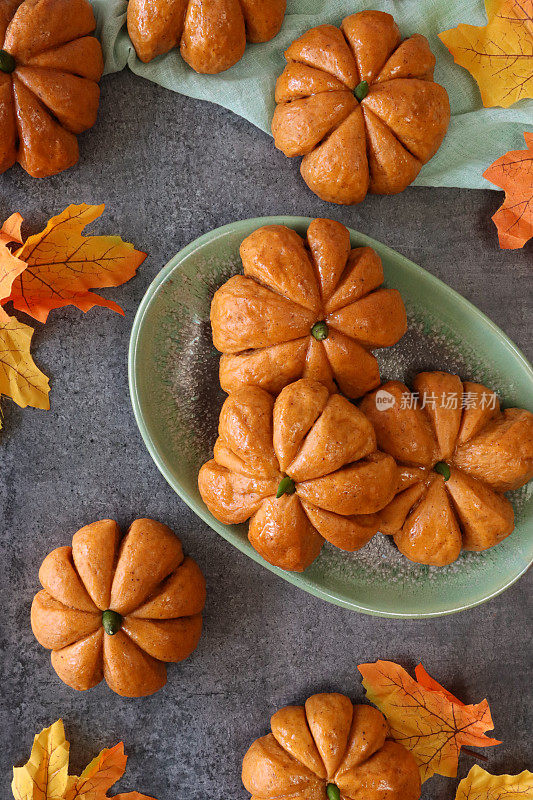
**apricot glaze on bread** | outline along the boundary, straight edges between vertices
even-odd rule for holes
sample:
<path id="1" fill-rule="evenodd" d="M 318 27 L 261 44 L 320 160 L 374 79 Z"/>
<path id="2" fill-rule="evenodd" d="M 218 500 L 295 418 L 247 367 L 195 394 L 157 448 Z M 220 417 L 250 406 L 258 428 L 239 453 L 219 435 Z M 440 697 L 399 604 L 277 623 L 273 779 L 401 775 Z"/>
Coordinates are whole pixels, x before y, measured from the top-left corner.
<path id="1" fill-rule="evenodd" d="M 286 0 L 129 0 L 127 15 L 127 24 L 129 35 L 139 58 L 146 63 L 178 46 L 182 57 L 197 73 L 214 74 L 226 70 L 240 60 L 244 53 L 247 41 L 253 43 L 265 42 L 275 37 L 281 28 L 286 8 Z"/>
<path id="2" fill-rule="evenodd" d="M 424 36 L 415 34 L 403 41 L 392 15 L 379 11 L 366 10 L 347 17 L 339 28 L 332 25 L 322 25 L 308 31 L 292 43 L 285 53 L 287 65 L 277 82 L 275 97 L 277 105 L 272 122 L 272 131 L 276 147 L 289 157 L 302 156 L 301 173 L 309 188 L 323 200 L 340 204 L 360 203 L 369 191 L 378 194 L 395 194 L 402 191 L 415 179 L 423 165 L 431 159 L 441 144 L 449 124 L 450 109 L 447 91 L 433 80 L 435 59 Z"/>
<path id="3" fill-rule="evenodd" d="M 369 705 L 353 705 L 347 696 L 335 693 L 324 693 L 310 696 L 303 706 L 289 706 L 278 711 L 271 718 L 271 732 L 253 742 L 244 758 L 242 768 L 242 782 L 255 800 L 278 800 L 292 798 L 300 800 L 326 800 L 336 798 L 364 800 L 419 800 L 421 793 L 421 780 L 415 758 L 403 745 L 389 738 L 389 728 L 383 713 Z"/>
<path id="4" fill-rule="evenodd" d="M 305 240 L 293 230 L 281 225 L 270 225 L 260 228 L 243 240 L 240 249 L 244 274 L 232 277 L 215 293 L 211 307 L 211 321 L 214 345 L 223 354 L 220 361 L 220 382 L 224 391 L 233 392 L 246 385 L 254 385 L 276 394 L 286 385 L 301 377 L 319 380 L 333 392 L 338 387 L 348 398 L 356 398 L 380 384 L 379 369 L 372 348 L 393 346 L 407 330 L 405 307 L 398 290 L 383 287 L 384 274 L 380 257 L 369 247 L 351 248 L 349 231 L 340 223 L 325 219 L 315 219 L 310 223 Z"/>
<path id="5" fill-rule="evenodd" d="M 398 471 L 393 458 L 376 450 L 376 438 L 371 424 L 355 406 L 339 394 L 330 395 L 326 387 L 317 381 L 302 379 L 284 388 L 275 402 L 270 394 L 257 387 L 245 387 L 229 395 L 222 408 L 213 459 L 202 466 L 198 480 L 201 496 L 211 512 L 220 521 L 229 525 L 250 520 L 248 535 L 250 543 L 265 560 L 285 570 L 302 571 L 318 557 L 325 539 L 343 550 L 354 551 L 365 545 L 379 529 L 376 513 L 392 500 L 398 481 Z"/>
<path id="6" fill-rule="evenodd" d="M 401 470 L 395 498 L 379 514 L 381 532 L 392 535 L 400 551 L 414 562 L 439 566 L 450 564 L 458 558 L 461 550 L 482 551 L 494 546 L 507 537 L 514 530 L 514 513 L 511 504 L 503 493 L 523 486 L 533 477 L 533 414 L 526 410 L 514 408 L 501 411 L 495 393 L 483 385 L 461 380 L 458 376 L 444 372 L 423 372 L 414 379 L 414 395 L 402 382 L 390 381 L 364 398 L 359 406 L 373 424 L 379 448 L 394 457 Z"/>
<path id="7" fill-rule="evenodd" d="M 33 599 L 31 621 L 34 634 L 41 645 L 51 650 L 52 666 L 63 682 L 77 690 L 89 689 L 105 679 L 110 689 L 122 696 L 139 697 L 153 694 L 165 685 L 167 678 L 166 662 L 178 662 L 188 657 L 198 645 L 202 627 L 202 613 L 206 595 L 204 578 L 196 562 L 184 556 L 179 539 L 167 526 L 150 519 L 139 519 L 134 521 L 123 538 L 115 521 L 104 520 L 87 525 L 73 535 L 72 546 L 57 548 L 45 558 L 38 574 L 43 588 Z"/>
<path id="8" fill-rule="evenodd" d="M 96 120 L 100 95 L 98 83 L 103 71 L 103 58 L 100 43 L 92 34 L 96 23 L 91 4 L 86 0 L 3 0 L 0 4 L 0 172 L 4 172 L 18 162 L 31 177 L 48 177 L 73 166 L 79 159 L 77 135 L 93 126 Z"/>

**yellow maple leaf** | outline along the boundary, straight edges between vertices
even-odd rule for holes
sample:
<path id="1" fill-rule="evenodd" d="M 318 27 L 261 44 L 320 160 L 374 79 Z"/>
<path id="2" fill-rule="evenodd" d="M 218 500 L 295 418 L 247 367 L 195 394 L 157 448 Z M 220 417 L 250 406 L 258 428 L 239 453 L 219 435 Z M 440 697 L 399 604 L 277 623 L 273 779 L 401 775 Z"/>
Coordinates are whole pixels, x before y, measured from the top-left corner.
<path id="1" fill-rule="evenodd" d="M 104 205 L 94 206 L 83 204 L 69 206 L 57 216 L 51 218 L 43 231 L 28 238 L 13 255 L 28 266 L 15 280 L 8 299 L 13 301 L 14 307 L 45 323 L 50 310 L 68 305 L 74 305 L 84 312 L 96 306 L 103 306 L 123 314 L 122 309 L 117 304 L 94 293 L 89 289 L 117 286 L 129 280 L 146 257 L 145 253 L 135 250 L 132 244 L 125 242 L 118 236 L 85 236 L 81 233 L 87 225 L 99 217 L 104 212 Z"/>
<path id="2" fill-rule="evenodd" d="M 66 740 L 62 721 L 58 720 L 51 726 L 45 729 L 35 736 L 29 760 L 23 767 L 14 768 L 13 773 L 12 790 L 15 800 L 63 800 L 70 781 L 68 774 L 69 752 L 69 744 Z"/>
<path id="3" fill-rule="evenodd" d="M 14 244 L 22 244 L 21 230 L 21 226 L 23 219 L 20 214 L 14 213 L 5 221 L 0 231 L 0 302 L 10 295 L 14 281 L 26 268 L 26 263 L 22 260 L 16 257 L 11 251 L 10 247 Z"/>
<path id="4" fill-rule="evenodd" d="M 501 742 L 484 735 L 485 731 L 493 729 L 493 725 L 487 700 L 475 705 L 465 705 L 429 676 L 421 665 L 416 668 L 416 681 L 398 664 L 386 660 L 368 664 L 361 664 L 358 668 L 361 674 L 368 699 L 378 707 L 387 718 L 393 738 L 410 750 L 418 764 L 422 781 L 428 780 L 434 773 L 454 778 L 457 773 L 459 752 L 462 746 L 470 745 L 477 747 L 493 746 Z"/>
<path id="5" fill-rule="evenodd" d="M 79 777 L 68 775 L 69 757 L 69 744 L 66 739 L 62 720 L 58 721 L 35 737 L 29 761 L 23 767 L 13 768 L 12 792 L 15 800 L 108 800 L 107 790 L 124 775 L 127 760 L 122 742 L 111 748 L 102 750 L 98 756 L 91 762 Z M 116 795 L 111 800 L 153 800 L 155 799 L 135 791 Z"/>
<path id="6" fill-rule="evenodd" d="M 459 784 L 455 800 L 530 800 L 533 796 L 533 773 L 526 770 L 517 775 L 492 775 L 484 770 L 479 765 L 475 765 L 464 779 Z"/>
<path id="7" fill-rule="evenodd" d="M 42 409 L 49 409 L 49 380 L 36 366 L 30 352 L 31 340 L 35 329 L 10 316 L 0 306 L 0 395 L 5 395 L 10 397 L 21 407 L 31 406 Z"/>
<path id="8" fill-rule="evenodd" d="M 533 0 L 485 0 L 488 23 L 484 26 L 474 26 L 460 23 L 457 27 L 440 33 L 439 37 L 454 57 L 454 61 L 468 70 L 477 82 L 480 89 L 483 105 L 487 107 L 500 106 L 506 108 L 521 99 L 533 97 Z"/>

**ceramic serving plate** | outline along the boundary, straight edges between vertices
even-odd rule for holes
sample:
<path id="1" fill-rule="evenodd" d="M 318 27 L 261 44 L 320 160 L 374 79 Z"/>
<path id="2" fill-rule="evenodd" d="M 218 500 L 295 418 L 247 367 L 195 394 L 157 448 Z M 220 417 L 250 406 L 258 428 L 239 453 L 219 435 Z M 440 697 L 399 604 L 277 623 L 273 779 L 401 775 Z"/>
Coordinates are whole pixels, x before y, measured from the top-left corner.
<path id="1" fill-rule="evenodd" d="M 294 585 L 328 601 L 361 612 L 388 617 L 407 618 L 439 616 L 475 606 L 502 592 L 522 575 L 533 561 L 533 493 L 531 485 L 510 495 L 516 511 L 516 531 L 501 544 L 483 553 L 465 553 L 451 566 L 440 568 L 417 565 L 402 557 L 389 537 L 378 534 L 366 547 L 355 553 L 346 553 L 326 543 L 318 560 L 302 574 L 288 573 L 267 564 L 248 543 L 245 525 L 227 526 L 217 521 L 203 503 L 196 484 L 199 466 L 211 456 L 217 432 L 218 416 L 224 397 L 218 385 L 218 355 L 211 342 L 209 315 L 212 293 L 230 276 L 240 271 L 239 244 L 249 233 L 264 224 L 286 224 L 303 235 L 311 219 L 294 217 L 247 219 L 215 230 L 193 242 L 174 257 L 152 282 L 139 308 L 132 330 L 129 357 L 129 374 L 131 398 L 136 419 L 151 456 L 173 489 L 209 526 L 242 552 Z M 401 291 L 408 313 L 409 331 L 396 347 L 376 352 L 384 379 L 409 380 L 422 369 L 445 369 L 496 389 L 503 406 L 531 407 L 533 395 L 533 369 L 511 341 L 482 313 L 446 285 L 387 246 L 351 230 L 352 246 L 371 245 L 382 257 L 387 285 Z"/>

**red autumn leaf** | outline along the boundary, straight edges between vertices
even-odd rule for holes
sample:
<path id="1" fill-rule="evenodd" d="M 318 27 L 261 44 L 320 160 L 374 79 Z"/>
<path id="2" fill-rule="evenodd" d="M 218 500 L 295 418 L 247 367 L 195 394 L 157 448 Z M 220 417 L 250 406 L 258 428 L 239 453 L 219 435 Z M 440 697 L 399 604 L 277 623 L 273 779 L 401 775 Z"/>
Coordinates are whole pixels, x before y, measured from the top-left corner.
<path id="1" fill-rule="evenodd" d="M 15 257 L 25 262 L 28 267 L 16 278 L 9 298 L 17 309 L 23 311 L 41 322 L 45 322 L 51 309 L 73 304 L 84 312 L 96 306 L 103 306 L 124 314 L 117 304 L 94 293 L 89 289 L 117 286 L 129 280 L 146 257 L 145 253 L 140 252 L 117 236 L 82 236 L 82 230 L 103 213 L 104 206 L 91 206 L 82 204 L 70 206 L 57 216 L 52 218 L 42 232 L 29 237 L 15 253 Z"/>
<path id="2" fill-rule="evenodd" d="M 505 191 L 505 198 L 504 202 L 492 218 L 498 230 L 500 247 L 504 249 L 517 249 L 523 246 L 533 235 L 533 133 L 524 132 L 527 149 L 510 151 L 495 161 L 483 174 L 485 178 Z"/>

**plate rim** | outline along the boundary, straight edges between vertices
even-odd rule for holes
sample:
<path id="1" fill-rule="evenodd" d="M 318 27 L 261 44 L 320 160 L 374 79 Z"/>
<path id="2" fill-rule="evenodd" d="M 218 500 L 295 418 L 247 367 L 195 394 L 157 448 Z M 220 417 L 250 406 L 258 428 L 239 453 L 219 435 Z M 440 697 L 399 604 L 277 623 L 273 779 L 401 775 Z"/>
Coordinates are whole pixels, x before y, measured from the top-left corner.
<path id="1" fill-rule="evenodd" d="M 332 594 L 326 589 L 311 585 L 302 585 L 298 579 L 300 574 L 282 570 L 266 561 L 253 549 L 250 553 L 244 542 L 229 538 L 223 525 L 211 515 L 207 508 L 190 497 L 174 479 L 164 457 L 160 453 L 151 436 L 143 413 L 138 390 L 136 370 L 138 344 L 145 314 L 170 275 L 193 253 L 224 235 L 266 225 L 280 224 L 288 226 L 308 226 L 314 217 L 288 215 L 278 215 L 243 219 L 226 224 L 202 234 L 176 253 L 155 276 L 147 288 L 137 309 L 130 334 L 128 353 L 128 382 L 130 398 L 136 423 L 144 443 L 157 468 L 174 491 L 197 516 L 223 538 L 245 555 L 297 588 L 334 605 L 371 616 L 400 620 L 430 619 L 446 616 L 473 608 L 488 602 L 508 589 L 526 573 L 533 563 L 533 559 L 516 575 L 489 594 L 472 602 L 462 603 L 443 610 L 427 612 L 404 612 L 382 611 Z M 400 260 L 410 275 L 423 276 L 458 305 L 489 327 L 526 371 L 533 386 L 533 368 L 524 354 L 502 329 L 476 306 L 439 278 L 391 247 L 346 225 L 351 237 L 355 236 L 371 247 L 378 245 L 381 250 Z"/>

